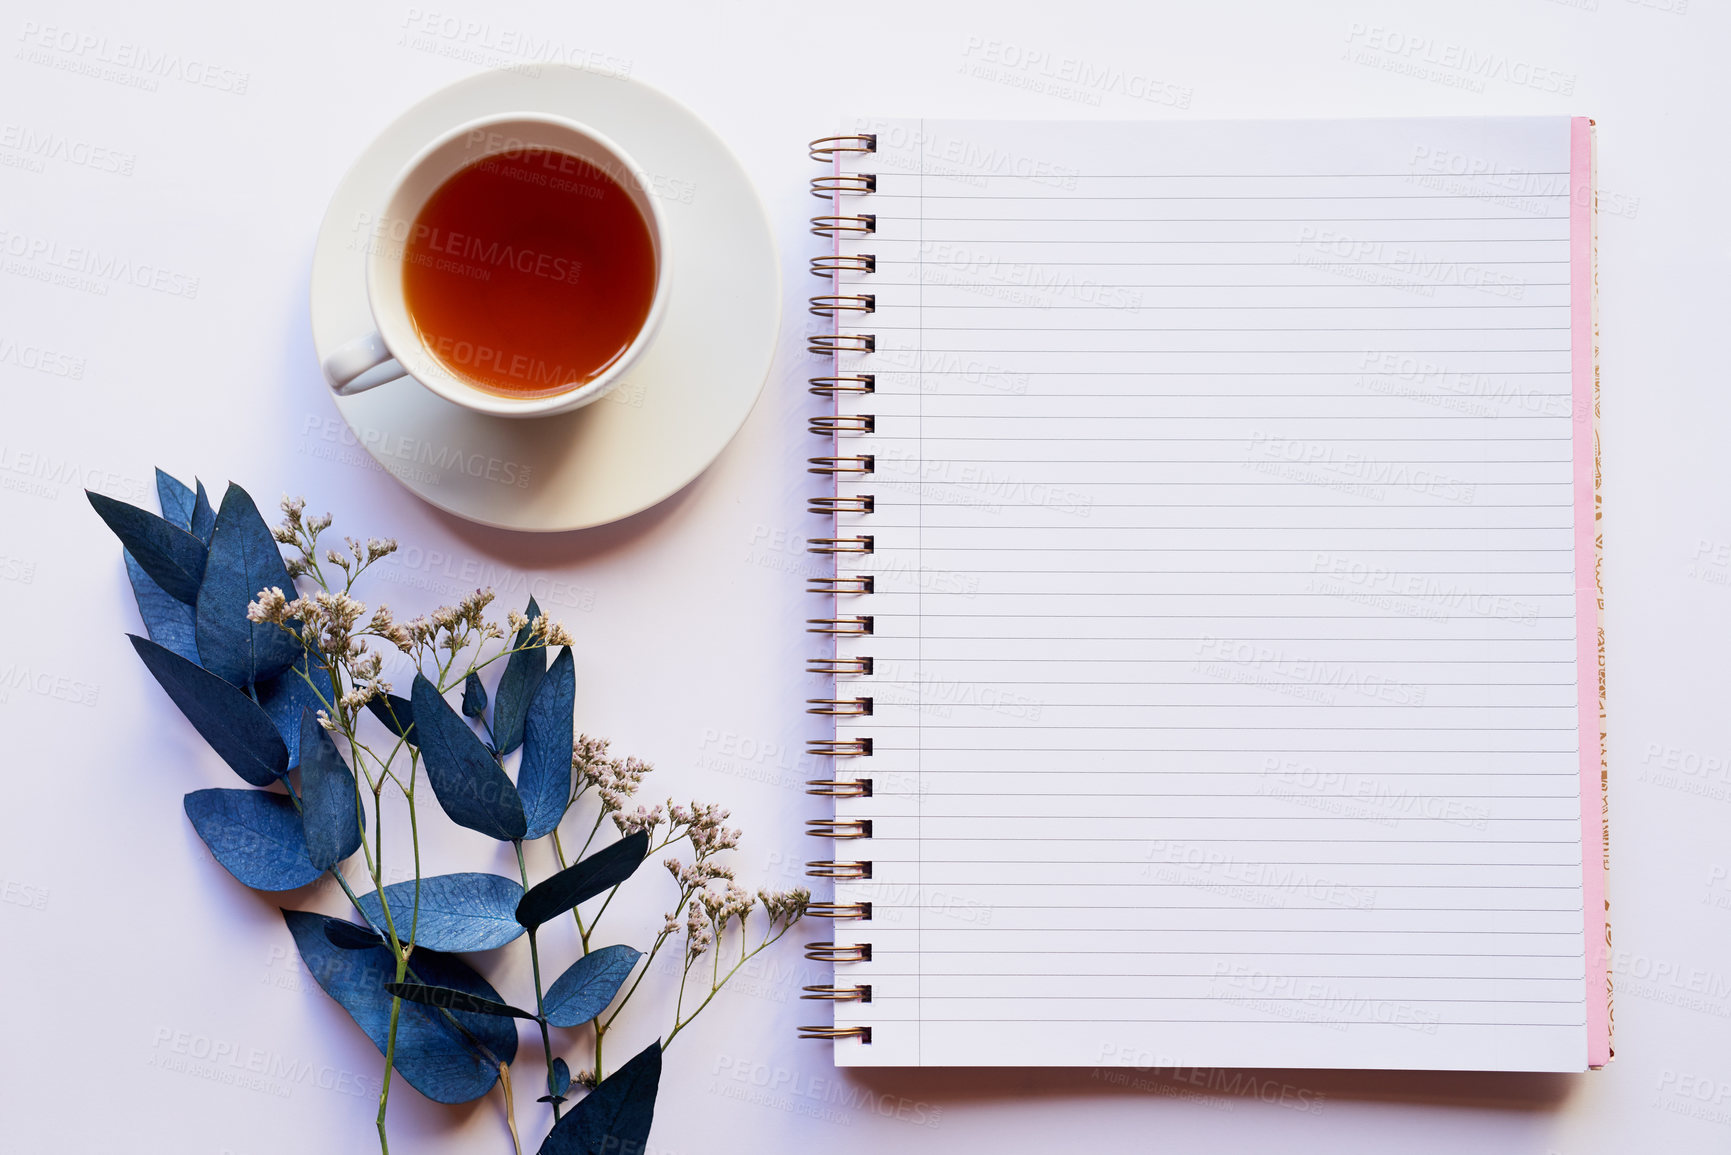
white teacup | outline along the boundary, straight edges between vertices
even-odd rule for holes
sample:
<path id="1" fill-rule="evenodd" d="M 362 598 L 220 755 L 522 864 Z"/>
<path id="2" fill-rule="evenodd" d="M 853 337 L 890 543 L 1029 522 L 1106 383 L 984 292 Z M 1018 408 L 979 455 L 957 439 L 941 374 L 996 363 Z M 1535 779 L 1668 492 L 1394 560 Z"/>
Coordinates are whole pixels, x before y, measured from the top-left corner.
<path id="1" fill-rule="evenodd" d="M 325 359 L 322 369 L 329 384 L 338 395 L 351 395 L 405 377 L 410 377 L 439 396 L 478 413 L 506 417 L 535 417 L 571 411 L 600 398 L 617 384 L 649 344 L 665 310 L 669 291 L 662 222 L 647 176 L 607 137 L 572 120 L 538 113 L 517 113 L 472 121 L 448 132 L 413 157 L 391 185 L 382 213 L 371 222 L 367 268 L 368 299 L 376 330 L 342 345 Z M 456 373 L 421 339 L 404 300 L 403 263 L 409 237 L 424 204 L 443 183 L 462 168 L 489 157 L 516 155 L 527 149 L 544 149 L 567 155 L 610 176 L 629 194 L 648 227 L 655 264 L 655 287 L 646 319 L 626 349 L 600 374 L 566 390 L 518 398 L 483 390 Z"/>

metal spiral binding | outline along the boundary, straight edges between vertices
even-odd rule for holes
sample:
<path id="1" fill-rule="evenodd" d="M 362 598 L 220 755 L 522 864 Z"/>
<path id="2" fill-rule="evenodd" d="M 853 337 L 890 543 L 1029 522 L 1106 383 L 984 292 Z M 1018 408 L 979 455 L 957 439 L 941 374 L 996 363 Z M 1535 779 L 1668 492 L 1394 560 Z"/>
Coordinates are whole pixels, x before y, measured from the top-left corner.
<path id="1" fill-rule="evenodd" d="M 869 594 L 875 592 L 875 575 L 850 575 L 848 576 L 820 576 L 808 578 L 807 592 L 816 594 L 847 595 Z M 811 512 L 825 512 L 814 508 Z"/>
<path id="2" fill-rule="evenodd" d="M 811 185 L 812 196 L 822 199 L 830 199 L 838 193 L 861 194 L 876 192 L 876 174 L 837 174 L 813 178 Z"/>
<path id="3" fill-rule="evenodd" d="M 842 376 L 824 376 L 810 378 L 809 392 L 822 396 L 838 396 L 842 394 L 870 394 L 875 392 L 875 374 L 853 374 Z"/>
<path id="4" fill-rule="evenodd" d="M 854 677 L 868 677 L 873 673 L 873 659 L 868 657 L 846 659 L 826 658 L 808 659 L 807 672 L 824 676 L 837 677 L 843 676 Z"/>
<path id="5" fill-rule="evenodd" d="M 806 785 L 808 794 L 836 797 L 871 797 L 873 793 L 873 780 L 869 778 L 860 779 L 827 779 L 807 780 Z"/>
<path id="6" fill-rule="evenodd" d="M 874 472 L 874 458 L 869 455 L 852 457 L 819 457 L 809 458 L 809 473 L 838 475 L 843 473 L 870 474 Z"/>
<path id="7" fill-rule="evenodd" d="M 830 254 L 811 258 L 810 272 L 817 277 L 829 278 L 839 272 L 850 272 L 864 274 L 870 274 L 876 271 L 876 255 L 850 255 Z"/>
<path id="8" fill-rule="evenodd" d="M 805 914 L 810 917 L 828 918 L 834 920 L 870 920 L 872 916 L 872 903 L 868 902 L 848 903 L 815 902 L 808 904 Z"/>
<path id="9" fill-rule="evenodd" d="M 875 538 L 869 534 L 858 537 L 846 538 L 807 538 L 808 552 L 827 554 L 869 554 L 874 552 Z"/>
<path id="10" fill-rule="evenodd" d="M 872 819 L 814 819 L 807 821 L 807 835 L 841 840 L 864 839 L 872 837 Z"/>
<path id="11" fill-rule="evenodd" d="M 868 861 L 815 860 L 806 862 L 807 875 L 813 877 L 852 880 L 868 880 L 872 878 L 872 863 Z"/>
<path id="12" fill-rule="evenodd" d="M 817 355 L 826 356 L 842 353 L 870 353 L 875 351 L 875 335 L 865 334 L 815 334 L 808 337 L 808 352 Z"/>
<path id="13" fill-rule="evenodd" d="M 876 134 L 858 134 L 825 137 L 812 141 L 809 146 L 810 156 L 815 160 L 822 162 L 831 162 L 837 154 L 846 153 L 864 154 L 875 152 Z"/>
<path id="14" fill-rule="evenodd" d="M 848 699 L 822 698 L 807 699 L 807 713 L 831 716 L 870 716 L 873 711 L 873 699 L 868 697 Z"/>
<path id="15" fill-rule="evenodd" d="M 803 1040 L 832 1040 L 852 1037 L 857 1038 L 864 1044 L 870 1045 L 872 1037 L 872 1028 L 868 1026 L 844 1027 L 802 1026 L 798 1037 Z"/>
<path id="16" fill-rule="evenodd" d="M 858 214 L 856 215 L 821 215 L 810 218 L 810 232 L 816 235 L 833 238 L 840 236 L 864 236 L 876 233 L 876 214 Z"/>
<path id="17" fill-rule="evenodd" d="M 831 437 L 841 434 L 861 435 L 875 432 L 875 415 L 858 415 L 838 414 L 836 415 L 818 415 L 809 419 L 808 430 L 814 435 Z"/>
<path id="18" fill-rule="evenodd" d="M 815 497 L 808 499 L 808 512 L 820 515 L 833 515 L 844 512 L 848 513 L 865 514 L 873 512 L 875 505 L 875 499 L 871 494 L 845 497 Z"/>
<path id="19" fill-rule="evenodd" d="M 806 986 L 802 988 L 806 993 L 801 995 L 801 999 L 843 1002 L 871 1002 L 872 988 L 870 984 L 861 984 L 850 987 L 839 987 L 832 985 L 820 985 Z"/>
<path id="20" fill-rule="evenodd" d="M 811 619 L 807 619 L 807 632 L 841 636 L 862 636 L 871 635 L 874 631 L 874 619 L 868 615 L 855 615 L 843 617 Z"/>
<path id="21" fill-rule="evenodd" d="M 832 317 L 845 313 L 869 314 L 875 312 L 875 296 L 871 294 L 833 294 L 809 297 L 810 306 L 808 311 L 814 315 Z"/>
<path id="22" fill-rule="evenodd" d="M 872 945 L 868 943 L 864 944 L 838 943 L 829 941 L 806 943 L 805 957 L 812 961 L 839 963 L 852 962 L 869 962 L 872 958 Z"/>
<path id="23" fill-rule="evenodd" d="M 845 292 L 839 281 L 842 275 L 870 278 L 878 271 L 875 254 L 841 254 L 840 241 L 875 235 L 877 215 L 844 206 L 844 198 L 876 194 L 879 180 L 875 173 L 843 173 L 837 164 L 833 172 L 811 180 L 811 195 L 831 202 L 831 212 L 811 218 L 811 233 L 836 241 L 837 251 L 812 258 L 810 272 L 830 283 L 828 292 L 810 297 L 809 312 L 830 322 L 832 331 L 809 336 L 808 352 L 830 359 L 833 369 L 809 379 L 811 393 L 831 398 L 871 396 L 876 390 L 875 374 L 841 367 L 843 357 L 876 352 L 876 334 L 840 331 L 844 319 L 861 319 L 876 312 L 876 297 L 867 283 L 861 291 Z M 809 420 L 809 432 L 822 438 L 874 434 L 876 417 L 868 414 L 844 414 L 838 410 Z M 870 695 L 844 697 L 831 691 L 832 696 L 806 699 L 806 713 L 827 718 L 860 718 L 872 716 L 874 703 Z M 876 152 L 875 134 L 827 137 L 810 143 L 811 157 L 833 165 L 841 156 L 862 156 Z M 840 479 L 860 479 L 874 474 L 875 460 L 871 454 L 809 458 L 809 473 Z M 841 841 L 866 841 L 874 835 L 871 819 L 837 817 L 807 821 L 807 835 Z M 874 618 L 869 614 L 840 614 L 807 620 L 807 632 L 836 637 L 861 637 L 873 634 Z M 873 495 L 832 493 L 811 497 L 808 508 L 813 514 L 867 516 L 875 511 Z M 808 740 L 807 756 L 837 759 L 872 757 L 871 737 L 840 738 L 833 736 Z M 808 538 L 807 551 L 833 557 L 868 555 L 874 551 L 874 537 L 867 532 L 846 536 Z M 872 961 L 870 943 L 808 942 L 806 958 L 836 965 Z M 833 798 L 870 798 L 873 793 L 872 778 L 837 775 L 807 782 L 808 793 Z M 808 591 L 838 597 L 874 593 L 873 575 L 832 573 L 808 582 Z M 870 677 L 874 663 L 871 657 L 830 655 L 809 660 L 808 672 L 831 677 Z M 806 864 L 808 876 L 844 881 L 871 880 L 871 860 L 816 860 Z M 813 902 L 806 911 L 812 917 L 851 921 L 870 921 L 871 902 Z M 870 985 L 807 986 L 804 998 L 838 1002 L 870 1003 Z M 872 1042 L 870 1026 L 801 1026 L 800 1038 Z"/>
<path id="24" fill-rule="evenodd" d="M 867 737 L 846 740 L 826 739 L 808 740 L 806 750 L 807 756 L 822 757 L 870 757 L 872 753 L 872 739 Z"/>

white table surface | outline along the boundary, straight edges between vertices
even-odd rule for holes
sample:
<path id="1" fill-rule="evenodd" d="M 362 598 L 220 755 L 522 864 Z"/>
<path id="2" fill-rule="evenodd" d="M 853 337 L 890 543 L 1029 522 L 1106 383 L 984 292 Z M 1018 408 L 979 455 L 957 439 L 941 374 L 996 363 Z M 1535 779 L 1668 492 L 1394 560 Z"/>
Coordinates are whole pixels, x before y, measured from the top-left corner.
<path id="1" fill-rule="evenodd" d="M 1731 397 L 1711 353 L 1726 325 L 1728 19 L 1712 0 L 1464 0 L 1460 3 L 563 4 L 171 6 L 31 1 L 6 5 L 0 98 L 0 716 L 6 735 L 0 827 L 0 1146 L 19 1152 L 232 1153 L 371 1150 L 377 1053 L 298 968 L 271 899 L 251 894 L 214 865 L 180 812 L 186 790 L 236 783 L 151 683 L 122 637 L 138 626 L 115 544 L 83 501 L 85 485 L 149 504 L 151 467 L 246 485 L 264 505 L 291 491 L 338 515 L 338 531 L 395 536 L 413 548 L 374 588 L 399 610 L 424 609 L 488 582 L 514 603 L 531 590 L 578 635 L 579 724 L 656 763 L 659 792 L 723 800 L 746 830 L 741 875 L 785 884 L 819 802 L 802 792 L 808 564 L 806 390 L 807 141 L 842 114 L 1076 117 L 1577 113 L 1599 121 L 1607 569 L 1617 1058 L 1605 1072 L 1571 1077 L 1331 1072 L 833 1071 L 826 1045 L 796 1042 L 797 987 L 823 975 L 789 943 L 736 993 L 723 995 L 670 1052 L 652 1150 L 660 1155 L 810 1150 L 931 1152 L 1200 1151 L 1564 1153 L 1721 1150 L 1731 1141 L 1731 669 L 1731 506 L 1724 447 Z M 654 82 L 696 109 L 736 148 L 778 224 L 787 294 L 781 354 L 750 422 L 709 473 L 657 509 L 613 527 L 551 538 L 478 529 L 419 504 L 347 441 L 310 352 L 306 295 L 313 233 L 337 177 L 377 129 L 429 90 L 549 44 L 565 58 Z M 470 1108 L 440 1108 L 404 1089 L 392 1097 L 398 1150 L 507 1151 L 496 1095 Z M 445 869 L 495 865 L 473 838 L 454 832 L 433 847 Z M 63 260 L 151 271 L 56 281 Z M 490 972 L 508 994 L 526 989 L 525 960 Z M 538 1141 L 542 1109 L 519 1091 L 519 1120 Z M 526 1032 L 519 1087 L 540 1071 Z"/>

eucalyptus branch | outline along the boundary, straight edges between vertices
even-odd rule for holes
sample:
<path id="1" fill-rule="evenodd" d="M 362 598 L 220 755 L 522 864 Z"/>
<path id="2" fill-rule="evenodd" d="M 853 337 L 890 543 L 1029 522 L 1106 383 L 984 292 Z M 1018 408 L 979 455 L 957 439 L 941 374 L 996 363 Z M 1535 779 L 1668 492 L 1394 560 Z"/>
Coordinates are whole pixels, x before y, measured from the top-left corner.
<path id="1" fill-rule="evenodd" d="M 679 952 L 681 980 L 664 1046 L 692 1023 L 735 976 L 803 916 L 810 895 L 803 888 L 747 894 L 725 858 L 741 837 L 714 803 L 639 805 L 634 799 L 652 767 L 636 758 L 609 756 L 606 743 L 582 734 L 571 743 L 569 779 L 546 735 L 565 733 L 574 687 L 573 637 L 535 605 L 492 618 L 493 590 L 481 590 L 408 621 L 356 599 L 368 573 L 398 547 L 388 538 L 324 543 L 330 515 L 307 516 L 304 501 L 283 499 L 283 524 L 265 527 L 249 497 L 212 511 L 205 496 L 159 473 L 164 517 L 139 520 L 91 499 L 135 559 L 155 558 L 168 600 L 189 606 L 187 573 L 197 573 L 197 605 L 213 589 L 229 597 L 237 580 L 265 579 L 244 614 L 253 625 L 270 624 L 291 642 L 259 632 L 199 642 L 192 654 L 162 643 L 181 625 L 177 609 L 139 595 L 149 639 L 134 639 L 151 672 L 253 790 L 204 790 L 188 796 L 186 812 L 217 859 L 248 886 L 285 893 L 306 886 L 325 866 L 363 923 L 292 909 L 283 913 L 309 971 L 380 1048 L 385 1061 L 375 1122 L 381 1154 L 388 1155 L 387 1108 L 399 1074 L 440 1102 L 471 1101 L 499 1088 L 513 1151 L 521 1155 L 510 1069 L 496 1052 L 513 1035 L 496 1016 L 533 1017 L 540 1029 L 555 1127 L 571 1082 L 593 1090 L 605 1080 L 604 1047 L 652 970 Z M 549 831 L 560 870 L 592 868 L 557 884 L 606 891 L 587 917 L 571 906 L 582 954 L 548 987 L 537 932 L 551 914 L 544 889 L 535 915 L 521 833 L 525 817 L 537 833 Z M 443 811 L 461 826 L 514 845 L 520 881 L 482 872 L 424 875 L 417 798 L 422 758 Z M 646 856 L 656 856 L 674 880 L 677 899 L 646 954 L 598 938 L 600 924 Z M 527 929 L 535 1014 L 511 1006 L 454 952 L 503 948 L 513 916 Z M 561 1022 L 587 1021 L 593 1029 L 594 1067 L 575 1076 L 555 1054 L 547 1011 L 551 993 Z M 388 786 L 402 792 L 414 885 L 388 884 L 386 822 Z M 657 1047 L 651 1043 L 625 1066 L 644 1063 L 620 1093 L 637 1098 L 629 1126 L 646 1128 L 654 1081 L 641 1078 Z M 410 718 L 383 673 L 391 650 L 404 654 L 417 680 Z M 283 773 L 307 709 L 319 718 L 319 750 L 303 749 L 299 776 Z M 500 753 L 504 718 L 524 726 L 522 764 L 514 769 Z M 558 825 L 577 813 L 589 830 L 569 862 Z M 342 867 L 345 857 L 374 887 L 364 908 Z M 503 659 L 509 663 L 489 695 L 479 676 Z M 281 570 L 257 547 L 266 535 L 283 548 Z M 769 920 L 761 938 L 746 931 L 760 904 Z M 461 712 L 443 697 L 471 679 Z M 244 543 L 241 551 L 208 548 L 217 538 Z M 611 845 L 601 830 L 610 819 L 622 841 Z M 401 828 L 391 832 L 391 851 L 401 857 Z M 707 992 L 699 969 L 706 953 L 711 967 Z"/>

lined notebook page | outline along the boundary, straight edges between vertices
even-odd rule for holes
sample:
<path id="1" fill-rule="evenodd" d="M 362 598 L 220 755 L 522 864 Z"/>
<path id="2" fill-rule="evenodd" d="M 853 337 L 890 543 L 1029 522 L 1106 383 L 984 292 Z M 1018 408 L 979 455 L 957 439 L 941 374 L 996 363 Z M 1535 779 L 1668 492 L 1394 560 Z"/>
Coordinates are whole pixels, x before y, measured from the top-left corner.
<path id="1" fill-rule="evenodd" d="M 837 612 L 870 614 L 872 634 L 839 641 L 838 655 L 873 657 L 871 676 L 839 680 L 837 698 L 871 697 L 872 716 L 839 720 L 837 737 L 870 737 L 873 753 L 840 769 L 875 780 L 873 798 L 839 801 L 838 814 L 873 819 L 871 840 L 838 844 L 837 857 L 872 860 L 871 880 L 837 884 L 837 900 L 872 902 L 871 921 L 837 924 L 837 940 L 872 943 L 872 961 L 838 966 L 838 982 L 870 983 L 871 1003 L 837 1005 L 837 1024 L 873 1026 L 873 1042 L 839 1041 L 838 1064 L 1195 1065 L 1576 1070 L 1587 1064 L 1571 354 L 1570 121 L 1547 119 L 1079 124 L 859 121 L 879 150 L 841 161 L 840 171 L 876 173 L 875 193 L 838 198 L 838 212 L 874 214 L 875 231 L 838 249 L 876 257 L 874 274 L 839 278 L 837 293 L 871 293 L 876 309 L 837 328 L 876 336 L 873 353 L 840 355 L 837 372 L 874 374 L 876 393 L 841 399 L 840 412 L 874 415 L 872 433 L 840 438 L 839 454 L 871 454 L 874 473 L 838 481 L 839 495 L 873 495 L 871 514 L 842 516 L 838 535 L 870 534 L 873 553 L 840 558 L 839 573 L 874 575 L 875 593 L 838 600 Z"/>

